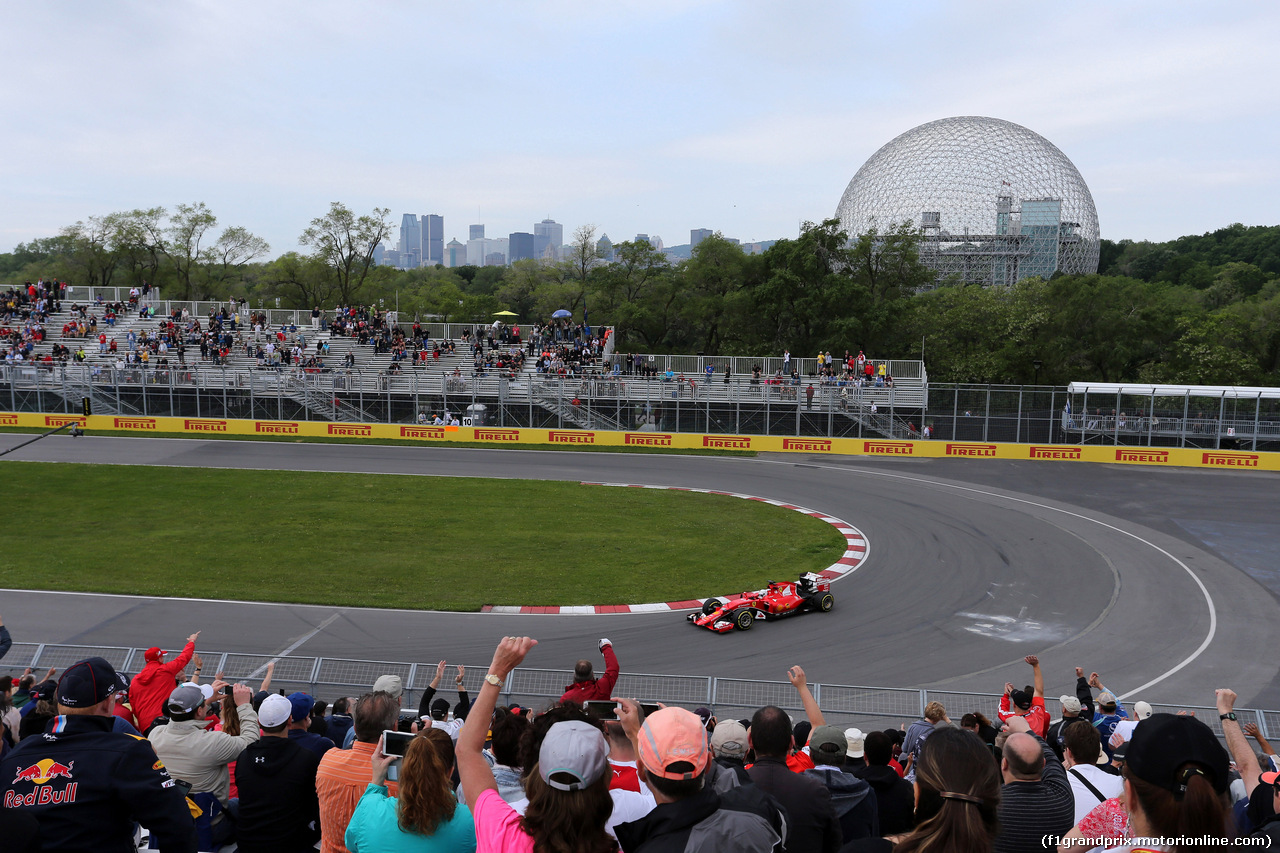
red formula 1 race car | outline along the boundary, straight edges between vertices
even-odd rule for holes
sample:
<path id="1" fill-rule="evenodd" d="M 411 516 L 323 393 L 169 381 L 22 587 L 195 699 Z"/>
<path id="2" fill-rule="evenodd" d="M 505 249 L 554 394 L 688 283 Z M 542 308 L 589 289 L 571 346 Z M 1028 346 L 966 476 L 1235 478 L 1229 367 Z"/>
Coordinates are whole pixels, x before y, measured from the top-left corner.
<path id="1" fill-rule="evenodd" d="M 748 630 L 756 618 L 771 620 L 815 610 L 824 612 L 832 610 L 834 602 L 830 582 L 812 573 L 805 573 L 795 582 L 770 582 L 766 589 L 745 592 L 733 597 L 706 599 L 701 612 L 689 614 L 687 620 L 698 626 L 720 633 L 728 632 L 734 629 Z"/>

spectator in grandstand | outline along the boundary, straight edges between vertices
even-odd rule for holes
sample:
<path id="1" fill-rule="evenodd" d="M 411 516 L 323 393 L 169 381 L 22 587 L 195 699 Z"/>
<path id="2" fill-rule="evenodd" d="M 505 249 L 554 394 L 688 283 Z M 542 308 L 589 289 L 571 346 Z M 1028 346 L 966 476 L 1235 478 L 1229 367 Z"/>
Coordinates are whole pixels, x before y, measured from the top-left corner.
<path id="1" fill-rule="evenodd" d="M 373 687 L 373 692 L 384 692 L 394 698 L 398 707 L 403 704 L 403 683 L 399 675 L 387 674 L 378 677 L 375 681 Z M 347 732 L 341 745 L 342 749 L 350 749 L 356 738 L 354 725 Z"/>
<path id="2" fill-rule="evenodd" d="M 314 698 L 304 692 L 294 692 L 287 697 L 292 709 L 287 735 L 288 739 L 314 753 L 318 759 L 335 746 L 328 738 L 310 732 L 311 712 L 314 705 Z"/>
<path id="3" fill-rule="evenodd" d="M 1139 722 L 1153 715 L 1153 707 L 1147 702 L 1139 700 L 1133 703 L 1134 719 L 1122 719 L 1117 722 L 1109 742 L 1113 750 L 1118 744 L 1130 740 L 1133 732 Z M 1260 740 L 1260 744 L 1265 744 L 1265 740 Z"/>
<path id="4" fill-rule="evenodd" d="M 752 718 L 748 734 L 751 747 L 756 752 L 756 761 L 747 771 L 754 783 L 780 803 L 788 815 L 788 834 L 784 849 L 793 853 L 804 851 L 835 851 L 841 846 L 841 831 L 828 790 L 815 779 L 791 771 L 786 762 L 794 743 L 789 719 L 783 710 L 774 706 L 767 706 L 756 711 Z"/>
<path id="5" fill-rule="evenodd" d="M 6 807 L 37 818 L 42 849 L 46 851 L 103 851 L 107 853 L 133 853 L 134 820 L 147 826 L 161 851 L 194 852 L 197 848 L 192 818 L 170 775 L 147 742 L 112 731 L 112 710 L 120 678 L 106 660 L 95 657 L 72 664 L 57 685 L 58 717 L 43 736 L 25 741 L 0 760 L 0 788 Z M 12 839 L 0 836 L 0 847 L 7 849 Z"/>
<path id="6" fill-rule="evenodd" d="M 450 784 L 455 762 L 454 741 L 442 731 L 431 727 L 412 740 L 401 763 L 398 776 L 399 794 L 391 797 L 386 786 L 388 770 L 395 757 L 385 755 L 379 744 L 372 757 L 372 780 L 361 798 L 345 832 L 345 844 L 352 853 L 397 853 L 401 851 L 473 851 L 476 847 L 476 831 L 469 808 L 457 801 Z"/>
<path id="7" fill-rule="evenodd" d="M 793 823 L 774 800 L 755 785 L 744 785 L 720 792 L 707 782 L 707 773 L 713 764 L 706 742 L 706 733 L 698 716 L 682 708 L 662 708 L 643 720 L 638 705 L 632 700 L 619 700 L 619 719 L 639 757 L 641 778 L 653 793 L 658 805 L 646 816 L 616 826 L 616 834 L 626 853 L 652 853 L 656 851 L 704 850 L 725 849 L 726 839 L 733 839 L 734 850 L 779 851 L 792 840 L 789 836 Z M 782 730 L 790 738 L 789 725 Z"/>
<path id="8" fill-rule="evenodd" d="M 994 848 L 995 853 L 1024 853 L 1028 850 L 1042 849 L 1041 840 L 1046 835 L 1064 836 L 1074 825 L 1074 797 L 1062 764 L 1044 740 L 1031 731 L 1026 716 L 1014 714 L 1005 722 L 1010 733 L 1004 744 L 1001 768 L 1004 783 L 1000 790 L 998 817 L 1000 830 Z"/>
<path id="9" fill-rule="evenodd" d="M 808 740 L 809 754 L 815 766 L 804 771 L 804 775 L 817 779 L 829 792 L 832 805 L 839 822 L 843 843 L 847 843 L 856 839 L 880 835 L 876 797 L 868 782 L 843 767 L 847 759 L 848 741 L 843 730 L 834 726 L 824 725 L 814 728 Z"/>
<path id="10" fill-rule="evenodd" d="M 311 733 L 328 738 L 328 719 L 325 713 L 328 707 L 328 703 L 320 699 L 315 699 L 310 714 L 307 731 Z"/>
<path id="11" fill-rule="evenodd" d="M 588 660 L 582 659 L 577 662 L 574 669 L 574 683 L 566 687 L 560 702 L 570 701 L 580 705 L 587 701 L 604 701 L 609 699 L 620 672 L 619 664 L 610 639 L 604 638 L 599 641 L 599 649 L 605 659 L 606 673 L 598 679 L 594 676 L 593 664 Z"/>
<path id="12" fill-rule="evenodd" d="M 908 832 L 914 824 L 914 794 L 912 785 L 900 777 L 890 765 L 894 741 L 886 732 L 874 731 L 867 734 L 865 740 L 865 765 L 851 770 L 854 775 L 866 781 L 875 795 L 878 831 L 886 836 Z"/>
<path id="13" fill-rule="evenodd" d="M 257 712 L 261 737 L 242 751 L 236 760 L 234 775 L 239 794 L 238 849 L 244 853 L 299 853 L 312 850 L 320 836 L 316 776 L 319 759 L 317 755 L 289 738 L 290 719 L 294 707 L 289 698 L 273 693 L 263 701 Z"/>
<path id="14" fill-rule="evenodd" d="M 1137 726 L 1127 750 L 1124 787 L 1124 797 L 1130 816 L 1130 832 L 1133 838 L 1164 838 L 1175 842 L 1164 849 L 1177 853 L 1191 850 L 1227 849 L 1226 844 L 1200 844 L 1204 837 L 1221 838 L 1226 835 L 1229 812 L 1226 801 L 1229 777 L 1229 758 L 1209 727 L 1193 717 L 1157 713 Z M 1224 701 L 1229 691 L 1218 691 L 1219 711 L 1230 716 L 1235 694 L 1230 694 L 1230 702 Z M 1242 743 L 1243 737 L 1236 722 L 1224 720 L 1223 730 L 1228 732 L 1228 743 L 1235 735 Z M 1117 849 L 1127 851 L 1138 848 L 1126 846 Z"/>
<path id="15" fill-rule="evenodd" d="M 918 760 L 921 746 L 938 726 L 951 724 L 944 707 L 940 702 L 933 701 L 926 705 L 923 719 L 914 722 L 907 728 L 904 742 L 902 743 L 900 755 L 905 757 L 904 774 L 907 781 L 914 781 L 914 762 Z"/>
<path id="16" fill-rule="evenodd" d="M 189 636 L 184 647 L 178 656 L 169 662 L 163 661 L 166 653 L 157 647 L 148 648 L 144 655 L 145 667 L 132 678 L 130 685 L 130 703 L 138 722 L 138 730 L 145 733 L 154 720 L 162 713 L 162 708 L 176 685 L 178 674 L 182 672 L 194 654 L 196 640 L 201 632 L 197 631 Z"/>
<path id="17" fill-rule="evenodd" d="M 865 741 L 866 735 L 859 729 L 854 727 L 843 730 L 846 741 L 845 758 L 843 766 L 848 772 L 853 773 L 858 769 L 866 766 L 865 755 Z"/>
<path id="18" fill-rule="evenodd" d="M 602 726 L 609 745 L 609 761 L 611 777 L 609 785 L 610 790 L 618 789 L 639 792 L 640 786 L 635 753 L 630 741 L 620 722 L 616 720 L 605 720 Z"/>
<path id="19" fill-rule="evenodd" d="M 1097 764 L 1102 753 L 1099 733 L 1093 726 L 1069 725 L 1064 734 L 1065 750 L 1064 767 L 1066 768 L 1074 799 L 1075 809 L 1073 824 L 1077 824 L 1096 807 L 1107 799 L 1117 797 L 1122 793 L 1123 782 L 1119 776 L 1108 772 Z"/>
<path id="20" fill-rule="evenodd" d="M 362 695 L 356 704 L 353 715 L 354 741 L 349 749 L 328 750 L 321 759 L 317 771 L 316 784 L 321 816 L 321 853 L 348 853 L 342 840 L 351 816 L 372 778 L 371 760 L 384 730 L 395 730 L 399 711 L 399 697 L 380 690 Z M 393 797 L 397 792 L 396 782 L 390 782 L 387 787 Z"/>
<path id="21" fill-rule="evenodd" d="M 57 682 L 45 681 L 33 687 L 32 692 L 33 702 L 26 707 L 27 713 L 23 714 L 19 728 L 19 741 L 43 733 L 49 721 L 58 715 L 55 699 Z"/>
<path id="22" fill-rule="evenodd" d="M 935 850 L 950 853 L 987 853 L 992 850 L 997 828 L 997 810 L 1000 799 L 1000 782 L 997 768 L 985 758 L 986 750 L 979 737 L 965 730 L 943 727 L 930 736 L 921 752 L 917 768 L 915 829 L 904 836 L 892 836 L 886 840 L 868 839 L 846 848 L 854 853 L 866 853 L 892 850 L 896 853 L 915 853 Z"/>
<path id="23" fill-rule="evenodd" d="M 331 707 L 331 712 L 327 719 L 327 735 L 335 745 L 340 746 L 344 744 L 347 734 L 352 729 L 352 718 L 349 711 L 355 700 L 349 697 L 340 697 L 334 701 Z"/>
<path id="24" fill-rule="evenodd" d="M 1076 666 L 1075 671 L 1077 679 L 1076 696 L 1064 695 L 1059 698 L 1062 712 L 1061 718 L 1050 725 L 1045 738 L 1058 757 L 1062 759 L 1064 755 L 1063 731 L 1066 726 L 1076 722 L 1092 723 L 1093 709 L 1092 694 L 1087 681 L 1084 677 L 1082 668 Z"/>
<path id="25" fill-rule="evenodd" d="M 228 764 L 235 761 L 240 753 L 260 737 L 257 716 L 250 703 L 252 693 L 245 684 L 236 684 L 231 695 L 240 722 L 240 735 L 233 735 L 208 729 L 209 699 L 197 685 L 183 685 L 173 690 L 163 707 L 170 721 L 167 725 L 153 727 L 147 736 L 157 754 L 175 777 L 191 783 L 191 793 L 212 793 L 218 800 L 224 810 L 213 818 L 211 830 L 215 844 L 234 840 L 238 802 L 230 798 L 230 774 Z M 219 680 L 213 683 L 212 695 L 222 695 L 226 682 Z"/>
<path id="26" fill-rule="evenodd" d="M 455 742 L 470 705 L 469 697 L 464 685 L 465 668 L 461 665 L 457 665 L 456 670 L 455 684 L 460 699 L 454 709 L 453 719 L 449 720 L 449 702 L 443 698 L 434 698 L 447 664 L 443 660 L 438 662 L 435 674 L 421 697 L 418 712 L 420 717 L 424 718 L 430 715 L 432 722 L 432 727 L 445 731 Z"/>
<path id="27" fill-rule="evenodd" d="M 618 846 L 604 828 L 613 808 L 608 786 L 607 744 L 599 730 L 584 720 L 568 720 L 551 725 L 538 747 L 538 760 L 526 778 L 528 805 L 523 818 L 498 795 L 497 784 L 482 751 L 501 684 L 538 642 L 528 637 L 505 637 L 496 649 L 487 674 L 457 741 L 458 771 L 467 805 L 474 817 L 478 849 L 489 850 L 565 849 L 586 853 L 612 853 Z"/>
<path id="28" fill-rule="evenodd" d="M 1006 722 L 1012 715 L 1025 717 L 1032 732 L 1042 739 L 1047 735 L 1049 719 L 1044 702 L 1044 681 L 1038 658 L 1034 655 L 1027 655 L 1024 660 L 1033 670 L 1033 687 L 1029 690 L 1019 690 L 1007 682 L 1000 703 L 998 715 L 1001 720 Z"/>
<path id="29" fill-rule="evenodd" d="M 751 781 L 745 767 L 745 757 L 749 747 L 747 730 L 739 721 L 731 719 L 719 722 L 711 735 L 710 741 L 714 762 L 722 768 L 730 770 L 738 777 L 740 784 L 746 784 Z"/>
<path id="30" fill-rule="evenodd" d="M 1109 742 L 1111 737 L 1120 721 L 1129 719 L 1128 713 L 1119 702 L 1116 694 L 1105 687 L 1100 680 L 1098 673 L 1092 672 L 1088 681 L 1090 686 L 1100 691 L 1097 696 L 1096 708 L 1092 723 L 1099 731 L 1104 750 L 1110 758 L 1112 748 Z"/>
<path id="31" fill-rule="evenodd" d="M 494 762 L 492 770 L 500 797 L 510 805 L 524 799 L 524 791 L 521 779 L 520 749 L 521 739 L 529 728 L 529 722 L 523 714 L 500 708 L 495 711 L 490 728 L 491 732 L 489 752 Z M 466 801 L 460 793 L 459 800 Z"/>

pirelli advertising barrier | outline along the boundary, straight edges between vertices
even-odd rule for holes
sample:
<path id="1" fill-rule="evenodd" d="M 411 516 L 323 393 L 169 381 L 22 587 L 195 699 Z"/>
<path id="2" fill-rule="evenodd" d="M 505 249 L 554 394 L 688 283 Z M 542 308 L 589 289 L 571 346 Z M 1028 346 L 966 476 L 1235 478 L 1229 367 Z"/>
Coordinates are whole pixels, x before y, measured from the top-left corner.
<path id="1" fill-rule="evenodd" d="M 359 438 L 517 445 L 542 445 L 734 450 L 905 458 L 982 458 L 1129 464 L 1151 466 L 1265 470 L 1280 471 L 1280 453 L 1193 449 L 1082 445 L 988 443 L 933 440 L 909 441 L 843 438 L 824 438 L 585 430 L 377 424 L 190 418 L 17 414 L 0 412 L 0 427 L 54 428 L 72 421 L 91 431 L 124 431 L 234 436 L 238 435 Z"/>

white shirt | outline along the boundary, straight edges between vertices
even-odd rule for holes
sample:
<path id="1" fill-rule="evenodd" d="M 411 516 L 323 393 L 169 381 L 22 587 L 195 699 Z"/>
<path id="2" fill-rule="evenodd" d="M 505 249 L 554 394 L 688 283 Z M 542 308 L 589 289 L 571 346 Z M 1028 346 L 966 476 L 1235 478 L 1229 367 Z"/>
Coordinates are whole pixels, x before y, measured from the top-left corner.
<path id="1" fill-rule="evenodd" d="M 610 789 L 609 793 L 613 802 L 612 812 L 606 823 L 606 833 L 616 838 L 615 827 L 619 824 L 637 820 L 645 816 L 656 807 L 657 803 L 652 794 L 642 780 L 640 792 L 617 789 Z M 524 816 L 528 806 L 528 798 L 509 804 L 517 814 Z"/>
<path id="2" fill-rule="evenodd" d="M 1118 797 L 1123 793 L 1123 781 L 1121 777 L 1109 774 L 1094 765 L 1077 764 L 1066 771 L 1073 792 L 1075 807 L 1074 823 L 1077 824 L 1102 801 L 1085 786 L 1076 775 L 1077 772 L 1086 779 L 1103 795 L 1103 799 Z"/>

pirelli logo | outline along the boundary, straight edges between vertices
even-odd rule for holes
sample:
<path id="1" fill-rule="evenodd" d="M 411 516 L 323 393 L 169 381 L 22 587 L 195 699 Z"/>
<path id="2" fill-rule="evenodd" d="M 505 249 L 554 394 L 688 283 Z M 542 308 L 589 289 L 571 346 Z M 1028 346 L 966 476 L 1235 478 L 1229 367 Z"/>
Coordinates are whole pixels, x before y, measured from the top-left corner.
<path id="1" fill-rule="evenodd" d="M 15 413 L 0 413 L 0 425 L 7 426 L 16 426 L 19 422 L 19 416 Z"/>
<path id="2" fill-rule="evenodd" d="M 828 453 L 832 451 L 832 441 L 819 439 L 801 439 L 783 438 L 783 450 L 801 451 L 822 452 Z"/>
<path id="3" fill-rule="evenodd" d="M 1215 452 L 1203 452 L 1202 457 L 1202 464 L 1208 466 L 1246 467 L 1259 468 L 1260 457 L 1255 454 Z"/>
<path id="4" fill-rule="evenodd" d="M 879 455 L 913 455 L 914 446 L 909 442 L 883 441 L 864 441 L 864 453 Z"/>
<path id="5" fill-rule="evenodd" d="M 1031 446 L 1030 451 L 1030 459 L 1059 460 L 1082 460 L 1082 447 Z"/>
<path id="6" fill-rule="evenodd" d="M 86 419 L 82 416 L 58 415 L 45 415 L 45 422 L 46 426 L 53 427 L 63 426 L 72 423 L 82 426 L 86 424 Z"/>
<path id="7" fill-rule="evenodd" d="M 157 423 L 155 419 L 151 418 L 140 418 L 116 417 L 113 421 L 115 429 L 152 430 L 157 430 Z"/>
<path id="8" fill-rule="evenodd" d="M 950 456 L 983 457 L 996 457 L 997 446 L 993 444 L 982 444 L 948 443 L 945 448 L 945 455 Z"/>
<path id="9" fill-rule="evenodd" d="M 554 430 L 549 432 L 549 443 L 560 443 L 591 444 L 595 444 L 595 432 L 561 431 Z"/>
<path id="10" fill-rule="evenodd" d="M 505 441 L 518 442 L 520 438 L 520 430 L 516 429 L 495 429 L 475 428 L 475 439 L 478 441 Z"/>
<path id="11" fill-rule="evenodd" d="M 662 447 L 672 447 L 672 435 L 668 434 L 648 433 L 624 433 L 624 445 Z"/>
<path id="12" fill-rule="evenodd" d="M 299 434 L 299 425 L 295 422 L 255 421 L 255 432 L 266 434 Z"/>
<path id="13" fill-rule="evenodd" d="M 327 434 L 333 436 L 364 437 L 372 437 L 372 425 L 331 424 L 327 425 Z"/>
<path id="14" fill-rule="evenodd" d="M 184 429 L 188 431 L 214 432 L 224 433 L 228 431 L 228 422 L 224 420 L 202 419 L 184 419 Z"/>
<path id="15" fill-rule="evenodd" d="M 751 438 L 742 436 L 703 436 L 703 448 L 726 449 L 750 449 L 751 445 Z"/>
<path id="16" fill-rule="evenodd" d="M 437 440 L 443 440 L 445 437 L 445 430 L 441 427 L 433 427 L 401 426 L 399 435 L 403 438 Z"/>
<path id="17" fill-rule="evenodd" d="M 1121 462 L 1160 463 L 1167 463 L 1169 459 L 1169 451 L 1164 451 L 1129 449 L 1116 449 L 1116 461 Z"/>

